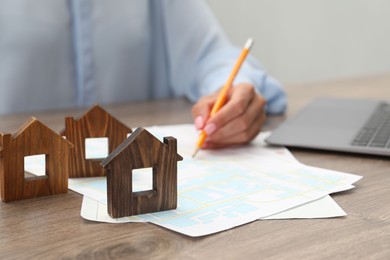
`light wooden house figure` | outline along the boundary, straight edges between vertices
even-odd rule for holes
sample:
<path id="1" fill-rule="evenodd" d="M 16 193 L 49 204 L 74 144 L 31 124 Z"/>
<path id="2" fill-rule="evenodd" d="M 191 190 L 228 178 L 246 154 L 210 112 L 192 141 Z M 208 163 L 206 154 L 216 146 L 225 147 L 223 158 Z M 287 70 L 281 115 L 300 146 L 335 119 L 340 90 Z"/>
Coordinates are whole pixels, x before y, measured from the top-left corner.
<path id="1" fill-rule="evenodd" d="M 100 161 L 107 157 L 109 153 L 110 153 L 123 142 L 132 131 L 131 129 L 112 116 L 97 104 L 79 118 L 67 117 L 65 119 L 65 128 L 61 134 L 66 137 L 67 140 L 74 144 L 75 148 L 71 157 L 71 169 L 69 177 L 84 177 L 105 176 L 105 171 L 100 165 Z M 103 143 L 94 148 L 88 146 L 88 142 L 92 140 L 104 141 Z M 96 153 L 97 151 L 101 154 Z"/>
<path id="2" fill-rule="evenodd" d="M 126 140 L 105 159 L 100 163 L 107 171 L 107 194 L 108 212 L 110 216 L 115 218 L 134 215 L 173 209 L 177 208 L 177 162 L 183 159 L 177 152 L 177 142 L 175 138 L 171 137 L 165 137 L 163 143 L 146 130 L 142 128 L 137 128 Z M 150 168 L 152 172 L 152 189 L 138 192 L 133 192 L 133 171 L 139 169 Z"/>
<path id="3" fill-rule="evenodd" d="M 74 147 L 71 143 L 36 119 L 31 117 L 15 134 L 4 133 L 0 133 L 0 189 L 2 201 L 11 201 L 61 193 L 66 193 L 68 189 L 69 160 L 71 151 Z M 42 171 L 38 174 L 29 171 L 32 165 L 34 169 L 34 158 L 39 158 L 36 162 Z"/>

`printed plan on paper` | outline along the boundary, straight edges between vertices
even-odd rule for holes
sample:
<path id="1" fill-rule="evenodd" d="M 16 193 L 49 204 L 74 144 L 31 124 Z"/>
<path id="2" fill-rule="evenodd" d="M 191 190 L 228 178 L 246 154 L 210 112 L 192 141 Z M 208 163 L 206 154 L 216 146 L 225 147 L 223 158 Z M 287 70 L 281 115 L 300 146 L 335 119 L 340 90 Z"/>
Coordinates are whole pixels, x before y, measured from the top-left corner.
<path id="1" fill-rule="evenodd" d="M 214 151 L 200 151 L 195 159 L 191 158 L 195 142 L 198 135 L 192 125 L 176 125 L 146 128 L 160 140 L 166 136 L 174 136 L 178 141 L 178 153 L 185 159 L 178 163 L 178 206 L 176 210 L 172 210 L 117 219 L 110 218 L 107 213 L 106 184 L 106 177 L 75 179 L 69 179 L 69 188 L 84 195 L 81 215 L 85 218 L 96 221 L 113 222 L 141 222 L 146 221 L 191 236 L 202 236 L 229 229 L 262 218 L 267 219 L 313 217 L 328 217 L 345 215 L 341 208 L 330 198 L 329 194 L 353 188 L 352 184 L 361 178 L 360 176 L 307 166 L 300 163 L 284 148 L 267 147 L 264 143 L 265 133 L 261 134 L 251 145 Z M 150 189 L 151 177 L 146 174 L 137 174 L 133 175 L 133 191 Z"/>

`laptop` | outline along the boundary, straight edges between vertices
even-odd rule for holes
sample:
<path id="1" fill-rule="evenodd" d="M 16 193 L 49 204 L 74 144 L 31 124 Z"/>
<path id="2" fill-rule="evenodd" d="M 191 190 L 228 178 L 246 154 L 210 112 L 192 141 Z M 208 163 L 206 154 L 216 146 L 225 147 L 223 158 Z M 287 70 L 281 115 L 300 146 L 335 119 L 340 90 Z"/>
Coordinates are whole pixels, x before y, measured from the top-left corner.
<path id="1" fill-rule="evenodd" d="M 274 145 L 335 151 L 386 156 L 390 156 L 390 104 L 384 101 L 364 99 L 326 98 L 320 98 L 315 100 L 295 116 L 287 120 L 274 130 L 266 140 L 267 143 Z"/>

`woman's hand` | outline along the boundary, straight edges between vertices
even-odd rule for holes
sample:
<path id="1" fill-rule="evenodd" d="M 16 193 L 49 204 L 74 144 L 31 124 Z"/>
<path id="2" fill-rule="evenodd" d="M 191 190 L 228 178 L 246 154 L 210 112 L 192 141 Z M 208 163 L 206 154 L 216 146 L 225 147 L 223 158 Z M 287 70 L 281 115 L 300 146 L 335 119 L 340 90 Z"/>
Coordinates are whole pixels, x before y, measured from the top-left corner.
<path id="1" fill-rule="evenodd" d="M 260 131 L 262 126 L 266 119 L 265 108 L 266 102 L 264 98 L 254 90 L 254 86 L 248 83 L 240 83 L 229 89 L 227 100 L 224 106 L 210 119 L 209 114 L 218 96 L 218 92 L 202 98 L 193 106 L 192 110 L 195 126 L 198 130 L 204 130 L 207 134 L 207 138 L 202 148 L 206 149 L 211 148 L 220 148 L 240 144 L 248 143 L 255 138 Z"/>

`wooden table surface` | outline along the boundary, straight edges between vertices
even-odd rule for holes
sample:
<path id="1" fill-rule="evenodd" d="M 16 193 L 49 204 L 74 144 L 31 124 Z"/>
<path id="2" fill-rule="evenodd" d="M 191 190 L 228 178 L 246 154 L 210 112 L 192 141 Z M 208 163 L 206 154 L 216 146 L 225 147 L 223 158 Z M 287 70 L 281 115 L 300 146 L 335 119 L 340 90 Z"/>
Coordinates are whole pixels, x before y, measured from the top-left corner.
<path id="1" fill-rule="evenodd" d="M 0 259 L 74 259 L 96 259 L 115 258 L 138 259 L 390 259 L 390 162 L 389 158 L 297 149 L 292 149 L 293 154 L 302 162 L 309 165 L 358 174 L 365 177 L 357 183 L 355 189 L 333 195 L 334 200 L 348 213 L 346 217 L 328 219 L 272 220 L 257 221 L 223 232 L 199 238 L 191 238 L 148 223 L 111 224 L 86 221 L 80 217 L 80 211 L 82 196 L 72 191 L 65 194 L 7 203 L 0 202 Z M 305 84 L 286 87 L 289 97 L 289 105 L 287 117 L 294 114 L 314 98 L 320 96 L 345 97 L 366 97 L 390 100 L 390 74 L 375 77 L 325 82 L 318 84 Z M 106 107 L 107 111 L 131 127 L 168 124 L 191 123 L 190 104 L 184 100 L 165 100 L 153 102 L 128 104 Z M 0 117 L 0 131 L 16 131 L 30 116 L 34 116 L 57 132 L 64 128 L 64 115 L 78 116 L 85 110 L 70 110 Z M 265 129 L 271 129 L 286 118 L 281 116 L 269 118 Z"/>

